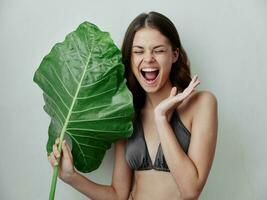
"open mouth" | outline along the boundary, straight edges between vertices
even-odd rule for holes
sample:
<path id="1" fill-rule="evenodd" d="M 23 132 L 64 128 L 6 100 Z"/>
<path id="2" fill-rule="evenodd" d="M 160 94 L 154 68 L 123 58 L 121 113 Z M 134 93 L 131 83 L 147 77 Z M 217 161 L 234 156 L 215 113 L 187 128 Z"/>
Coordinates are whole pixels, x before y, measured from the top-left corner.
<path id="1" fill-rule="evenodd" d="M 153 83 L 154 83 L 154 82 L 157 78 L 159 74 L 159 70 L 156 68 L 143 68 L 142 70 L 141 68 L 141 73 L 143 77 L 146 81 L 146 82 L 150 84 Z"/>

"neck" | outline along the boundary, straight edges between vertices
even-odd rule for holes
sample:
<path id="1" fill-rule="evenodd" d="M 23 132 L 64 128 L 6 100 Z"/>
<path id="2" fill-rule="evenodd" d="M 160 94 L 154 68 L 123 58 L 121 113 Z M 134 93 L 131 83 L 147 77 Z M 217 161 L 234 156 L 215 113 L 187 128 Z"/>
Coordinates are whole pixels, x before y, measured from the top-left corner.
<path id="1" fill-rule="evenodd" d="M 171 89 L 172 89 L 172 85 L 170 81 L 167 81 L 163 86 L 163 87 L 156 92 L 152 93 L 146 93 L 146 100 L 144 108 L 147 109 L 153 109 L 163 100 L 169 97 Z"/>

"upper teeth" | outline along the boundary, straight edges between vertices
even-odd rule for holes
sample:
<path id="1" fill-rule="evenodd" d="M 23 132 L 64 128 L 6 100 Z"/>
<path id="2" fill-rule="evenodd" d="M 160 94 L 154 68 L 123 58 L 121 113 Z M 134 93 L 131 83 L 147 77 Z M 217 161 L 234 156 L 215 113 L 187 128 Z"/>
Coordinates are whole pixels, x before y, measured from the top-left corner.
<path id="1" fill-rule="evenodd" d="M 140 69 L 145 72 L 149 72 L 158 71 L 158 69 L 156 68 L 142 68 L 144 69 Z"/>

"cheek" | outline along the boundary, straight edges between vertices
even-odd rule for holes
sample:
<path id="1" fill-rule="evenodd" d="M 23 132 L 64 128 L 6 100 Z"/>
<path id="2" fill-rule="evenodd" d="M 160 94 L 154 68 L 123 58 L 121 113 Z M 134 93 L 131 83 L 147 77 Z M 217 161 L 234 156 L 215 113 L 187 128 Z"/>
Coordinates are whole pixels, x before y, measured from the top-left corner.
<path id="1" fill-rule="evenodd" d="M 136 75 L 138 74 L 138 69 L 140 64 L 142 60 L 143 59 L 139 59 L 141 58 L 134 56 L 136 57 L 133 56 L 131 60 L 131 68 L 132 72 Z"/>
<path id="2" fill-rule="evenodd" d="M 159 59 L 158 60 L 164 68 L 164 69 L 168 70 L 167 71 L 171 69 L 173 63 L 172 62 L 172 58 L 168 56 L 169 57 L 166 57 Z"/>
<path id="3" fill-rule="evenodd" d="M 132 66 L 138 67 L 139 66 L 142 59 L 140 57 L 136 56 L 133 55 L 131 58 L 131 62 Z"/>
<path id="4" fill-rule="evenodd" d="M 168 77 L 170 73 L 172 67 L 172 63 L 173 64 L 171 59 L 169 59 L 165 60 L 163 63 L 162 61 L 163 71 L 164 76 Z"/>
<path id="5" fill-rule="evenodd" d="M 136 75 L 138 71 L 138 66 L 137 66 L 135 61 L 133 59 L 131 62 L 131 70 L 135 76 L 136 76 Z"/>

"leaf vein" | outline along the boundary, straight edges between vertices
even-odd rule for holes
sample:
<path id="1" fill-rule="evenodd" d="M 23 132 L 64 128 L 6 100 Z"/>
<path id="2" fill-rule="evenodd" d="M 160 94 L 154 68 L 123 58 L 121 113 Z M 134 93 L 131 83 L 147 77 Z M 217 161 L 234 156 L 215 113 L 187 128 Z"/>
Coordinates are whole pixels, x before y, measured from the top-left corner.
<path id="1" fill-rule="evenodd" d="M 78 84 L 78 81 L 71 70 L 70 71 L 70 66 L 68 64 L 65 56 L 63 52 L 62 56 L 63 56 L 64 63 L 66 63 L 66 65 L 71 75 L 76 83 Z"/>
<path id="2" fill-rule="evenodd" d="M 75 98 L 74 97 L 72 94 L 71 95 L 69 91 L 65 86 L 65 85 L 61 79 L 56 71 L 56 70 L 53 69 L 55 68 L 52 68 L 52 72 L 53 70 L 59 80 L 63 86 L 63 87 L 71 98 Z"/>
<path id="3" fill-rule="evenodd" d="M 62 98 L 54 87 L 52 83 L 47 79 L 47 77 L 40 73 L 41 75 L 42 76 L 43 76 L 48 83 L 52 88 L 59 98 L 65 107 L 69 110 L 69 108 Z"/>
<path id="4" fill-rule="evenodd" d="M 80 150 L 80 151 L 82 154 L 84 161 L 86 165 L 88 164 L 85 159 L 85 157 L 84 159 L 85 155 L 79 144 L 79 142 L 74 138 L 70 132 L 66 131 L 66 132 L 73 140 L 77 145 Z"/>
<path id="5" fill-rule="evenodd" d="M 127 117 L 125 116 L 117 116 L 115 117 L 104 118 L 94 119 L 80 120 L 70 120 L 69 122 L 75 123 L 82 122 L 86 122 L 101 121 L 115 119 L 119 119 Z"/>
<path id="6" fill-rule="evenodd" d="M 85 131 L 94 132 L 98 132 L 102 133 L 100 132 L 104 133 L 102 132 L 109 133 L 121 133 L 121 131 L 115 131 L 117 130 L 112 131 L 104 130 L 93 129 L 79 128 L 68 128 L 65 130 L 70 130 Z"/>
<path id="7" fill-rule="evenodd" d="M 97 109 L 107 107 L 111 105 L 109 104 L 107 105 L 106 105 L 95 107 L 82 110 L 72 111 L 73 114 L 80 113 L 88 111 Z"/>
<path id="8" fill-rule="evenodd" d="M 102 95 L 110 92 L 117 89 L 116 87 L 105 91 L 101 93 L 99 93 L 95 95 L 81 97 L 77 97 L 77 99 L 89 99 L 94 97 L 101 96 Z"/>
<path id="9" fill-rule="evenodd" d="M 51 102 L 55 105 L 62 116 L 64 120 L 66 120 L 64 115 L 59 107 L 54 100 L 55 99 L 52 99 L 49 95 L 45 94 L 46 95 L 46 99 L 47 98 L 51 101 L 53 101 Z"/>

